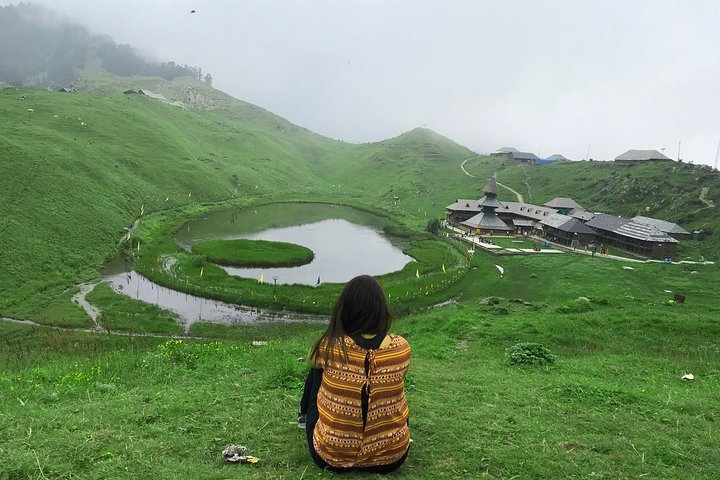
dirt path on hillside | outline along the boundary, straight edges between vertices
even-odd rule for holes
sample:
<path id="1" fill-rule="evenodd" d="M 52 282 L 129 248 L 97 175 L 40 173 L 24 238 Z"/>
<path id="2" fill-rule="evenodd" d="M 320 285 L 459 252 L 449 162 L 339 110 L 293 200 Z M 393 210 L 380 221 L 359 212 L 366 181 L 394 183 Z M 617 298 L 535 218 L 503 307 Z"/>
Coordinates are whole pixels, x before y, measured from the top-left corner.
<path id="1" fill-rule="evenodd" d="M 699 195 L 699 200 L 706 205 L 706 207 L 710 208 L 714 208 L 715 207 L 714 203 L 710 200 L 706 199 L 706 196 L 709 190 L 709 187 L 702 187 L 701 190 L 700 197 Z"/>
<path id="2" fill-rule="evenodd" d="M 97 320 L 100 313 L 98 309 L 87 301 L 85 297 L 89 293 L 94 289 L 97 283 L 93 283 L 91 284 L 83 284 L 79 285 L 80 291 L 72 297 L 72 301 L 80 305 L 91 319 L 95 325 L 95 331 L 101 331 L 104 329 L 99 324 Z"/>
<path id="3" fill-rule="evenodd" d="M 516 195 L 517 199 L 517 202 L 522 203 L 524 203 L 524 200 L 523 195 L 508 186 L 496 181 L 497 185 L 504 188 L 508 190 L 512 193 Z"/>
<path id="4" fill-rule="evenodd" d="M 528 202 L 532 204 L 532 196 L 531 192 L 530 183 L 529 184 L 530 177 L 528 173 L 527 169 L 524 165 L 522 169 L 524 176 L 523 182 L 525 185 L 527 190 L 528 198 Z"/>
<path id="5" fill-rule="evenodd" d="M 522 194 L 507 186 L 501 183 L 496 181 L 497 185 L 504 188 L 508 190 L 512 193 L 517 196 L 517 201 L 524 204 L 524 200 Z M 465 168 L 466 162 L 477 157 L 471 157 L 466 159 L 461 163 L 460 167 L 464 174 L 470 177 L 474 178 L 478 178 L 480 177 L 470 174 Z"/>
<path id="6" fill-rule="evenodd" d="M 103 329 L 82 329 L 62 327 L 42 324 L 29 320 L 24 320 L 7 317 L 0 317 L 0 321 L 25 325 L 68 332 L 85 333 L 93 334 L 112 335 L 127 337 L 149 337 L 175 339 L 191 339 L 209 341 L 217 340 L 218 338 L 167 334 L 155 333 L 146 333 L 119 331 L 107 331 Z"/>
<path id="7" fill-rule="evenodd" d="M 470 160 L 477 157 L 469 157 L 462 162 L 460 166 L 461 169 L 464 173 L 466 175 L 473 178 L 478 178 L 478 177 L 469 173 L 464 167 L 465 163 Z"/>

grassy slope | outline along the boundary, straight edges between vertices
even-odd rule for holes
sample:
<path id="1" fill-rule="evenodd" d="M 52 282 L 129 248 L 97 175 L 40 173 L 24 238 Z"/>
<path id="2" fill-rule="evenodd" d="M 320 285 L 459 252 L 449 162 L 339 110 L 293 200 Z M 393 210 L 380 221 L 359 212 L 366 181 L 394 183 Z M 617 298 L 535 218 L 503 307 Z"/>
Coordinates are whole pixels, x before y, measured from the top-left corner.
<path id="1" fill-rule="evenodd" d="M 411 478 L 469 478 L 487 473 L 492 478 L 712 478 L 718 468 L 715 449 L 718 402 L 717 306 L 712 302 L 719 268 L 646 265 L 623 271 L 622 263 L 577 256 L 501 258 L 477 255 L 468 274 L 457 284 L 461 304 L 401 319 L 394 328 L 412 342 L 414 353 L 408 388 L 413 418 L 414 452 L 399 476 Z M 203 92 L 204 111 L 185 111 L 143 98 L 8 90 L 0 92 L 0 115 L 11 120 L 0 129 L 0 160 L 10 173 L 0 183 L 0 241 L 4 248 L 0 261 L 0 313 L 31 313 L 38 319 L 60 312 L 81 325 L 85 320 L 55 296 L 79 279 L 93 275 L 99 262 L 114 250 L 120 227 L 138 215 L 141 204 L 149 212 L 237 195 L 245 201 L 286 198 L 344 199 L 388 210 L 409 227 L 420 227 L 456 198 L 479 197 L 486 178 L 499 169 L 501 181 L 526 194 L 522 167 L 502 168 L 498 160 L 480 156 L 465 165 L 479 180 L 461 173 L 459 163 L 473 154 L 432 132 L 420 128 L 387 141 L 365 145 L 342 144 L 322 138 L 244 102 L 219 102 L 220 94 L 184 80 L 170 85 L 153 79 L 129 79 L 175 99 L 189 86 Z M 239 328 L 199 324 L 192 334 L 239 339 L 238 350 L 224 344 L 166 354 L 157 350 L 158 339 L 88 335 L 0 323 L 0 392 L 0 457 L 0 473 L 11 477 L 102 478 L 122 476 L 224 478 L 236 473 L 219 462 L 218 453 L 225 444 L 241 442 L 263 460 L 259 466 L 241 469 L 248 478 L 330 478 L 312 467 L 293 419 L 304 367 L 295 360 L 303 355 L 319 330 L 308 326 Z M 639 175 L 612 185 L 606 196 L 593 197 L 592 184 L 610 175 L 596 162 L 544 166 L 529 173 L 533 202 L 565 194 L 590 207 L 627 214 L 611 193 L 630 186 Z M 559 364 L 551 370 L 517 369 L 503 365 L 503 350 L 517 341 L 541 341 L 560 357 Z M 688 295 L 686 306 L 665 307 L 666 289 Z M 520 300 L 482 307 L 476 302 L 489 294 Z M 95 80 L 105 95 L 117 90 L 119 79 Z M 125 301 L 119 323 L 136 315 L 140 306 Z M 272 341 L 267 349 L 250 349 L 248 341 L 259 337 Z M 572 313 L 585 307 L 572 300 L 580 295 L 591 297 L 590 311 Z M 694 188 L 694 179 L 685 174 L 667 179 Z M 678 376 L 692 371 L 699 380 L 683 384 Z M 647 201 L 632 192 L 626 205 Z M 668 174 L 630 167 L 646 176 Z M 111 296 L 98 302 L 109 308 L 117 299 Z M 505 266 L 505 277 L 499 279 L 494 264 Z M 710 179 L 710 199 L 718 191 Z"/>
<path id="2" fill-rule="evenodd" d="M 661 318 L 644 302 L 605 306 L 592 303 L 590 312 L 562 315 L 553 307 L 536 307 L 502 302 L 509 314 L 499 316 L 495 306 L 462 305 L 404 318 L 393 329 L 410 340 L 414 357 L 406 383 L 412 418 L 413 451 L 398 478 L 639 478 L 714 479 L 719 466 L 716 451 L 720 352 L 713 340 L 720 332 L 701 305 L 666 307 Z M 213 343 L 198 347 L 172 345 L 154 348 L 161 340 L 70 334 L 0 323 L 0 365 L 0 386 L 6 394 L 0 397 L 0 470 L 13 478 L 104 478 L 126 476 L 140 479 L 181 477 L 204 478 L 334 478 L 313 467 L 301 433 L 293 423 L 305 368 L 299 361 L 317 334 L 319 326 L 294 329 L 291 338 L 271 338 L 267 347 L 250 347 L 251 332 L 237 343 Z M 540 341 L 559 357 L 557 365 L 549 369 L 508 367 L 503 361 L 504 349 L 518 341 Z M 219 456 L 224 445 L 241 442 L 262 460 L 257 466 L 223 466 Z M 679 378 L 692 371 L 698 379 L 687 384 Z"/>
<path id="3" fill-rule="evenodd" d="M 121 228 L 138 216 L 144 204 L 146 214 L 191 203 L 236 198 L 256 200 L 284 195 L 320 194 L 330 198 L 361 197 L 384 206 L 393 204 L 388 198 L 389 186 L 381 183 L 378 191 L 367 191 L 377 177 L 365 176 L 366 157 L 382 157 L 391 165 L 417 165 L 435 175 L 456 164 L 471 152 L 429 131 L 414 131 L 385 144 L 357 146 L 332 141 L 294 125 L 258 107 L 238 101 L 224 101 L 223 95 L 198 83 L 193 88 L 207 97 L 216 96 L 214 108 L 188 111 L 139 96 L 52 93 L 43 91 L 9 89 L 0 91 L 0 115 L 5 120 L 0 135 L 0 155 L 6 175 L 0 186 L 0 241 L 5 247 L 0 263 L 4 274 L 0 279 L 0 312 L 25 315 L 29 305 L 44 301 L 80 280 L 93 276 L 99 263 L 113 252 Z M 412 205 L 425 205 L 434 216 L 443 213 L 439 202 L 434 211 L 422 195 L 415 195 Z M 435 150 L 429 155 L 416 153 L 429 143 Z M 338 187 L 340 177 L 351 179 L 351 183 Z M 415 223 L 423 224 L 424 209 Z M 465 189 L 471 183 L 459 177 Z M 392 179 L 392 170 L 382 172 Z"/>

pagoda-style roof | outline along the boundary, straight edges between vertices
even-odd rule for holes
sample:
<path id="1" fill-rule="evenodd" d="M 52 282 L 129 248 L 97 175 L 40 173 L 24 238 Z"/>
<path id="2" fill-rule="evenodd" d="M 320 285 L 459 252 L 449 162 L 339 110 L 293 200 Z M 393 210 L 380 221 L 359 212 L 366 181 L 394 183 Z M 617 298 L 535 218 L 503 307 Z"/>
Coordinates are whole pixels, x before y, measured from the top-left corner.
<path id="1" fill-rule="evenodd" d="M 498 192 L 497 183 L 495 177 L 490 177 L 490 178 L 484 188 L 484 193 L 485 193 L 487 197 L 488 195 L 497 196 Z"/>
<path id="2" fill-rule="evenodd" d="M 502 207 L 502 205 L 497 199 L 494 195 L 490 195 L 483 197 L 477 201 L 477 205 L 481 207 L 486 207 L 494 209 Z"/>
<path id="3" fill-rule="evenodd" d="M 481 212 L 461 224 L 474 229 L 506 231 L 510 231 L 513 229 L 507 226 L 494 212 Z"/>

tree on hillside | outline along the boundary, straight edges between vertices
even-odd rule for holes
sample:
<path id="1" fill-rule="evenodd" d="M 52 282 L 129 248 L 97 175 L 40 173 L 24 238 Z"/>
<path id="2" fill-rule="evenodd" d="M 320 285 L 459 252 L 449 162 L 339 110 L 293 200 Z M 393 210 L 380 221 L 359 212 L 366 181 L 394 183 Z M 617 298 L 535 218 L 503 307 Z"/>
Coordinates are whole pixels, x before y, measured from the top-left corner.
<path id="1" fill-rule="evenodd" d="M 434 218 L 430 220 L 429 221 L 426 227 L 426 230 L 431 233 L 435 235 L 439 233 L 441 223 L 439 219 L 438 218 Z"/>
<path id="2" fill-rule="evenodd" d="M 205 75 L 204 80 L 207 84 L 212 85 L 212 77 L 209 73 Z"/>

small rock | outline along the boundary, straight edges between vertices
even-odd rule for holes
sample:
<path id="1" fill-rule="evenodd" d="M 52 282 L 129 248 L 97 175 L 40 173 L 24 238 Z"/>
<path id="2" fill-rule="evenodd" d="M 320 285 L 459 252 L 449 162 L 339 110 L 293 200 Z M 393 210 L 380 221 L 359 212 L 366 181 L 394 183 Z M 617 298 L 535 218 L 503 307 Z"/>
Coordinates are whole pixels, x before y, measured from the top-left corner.
<path id="1" fill-rule="evenodd" d="M 590 299 L 587 297 L 581 296 L 576 299 L 577 303 L 578 302 L 590 303 Z"/>
<path id="2" fill-rule="evenodd" d="M 686 374 L 681 377 L 683 379 L 681 380 L 690 381 L 695 379 L 694 375 L 690 373 L 689 373 L 687 374 Z"/>

